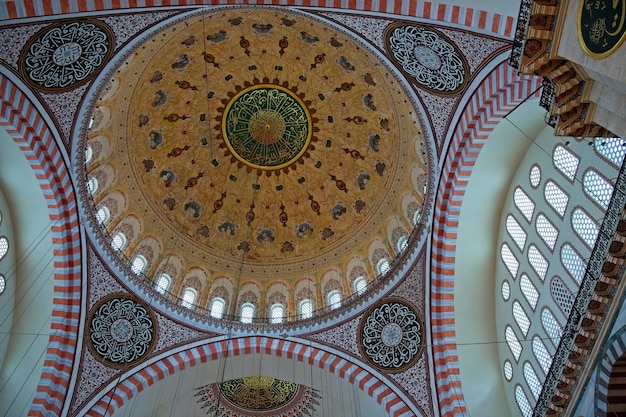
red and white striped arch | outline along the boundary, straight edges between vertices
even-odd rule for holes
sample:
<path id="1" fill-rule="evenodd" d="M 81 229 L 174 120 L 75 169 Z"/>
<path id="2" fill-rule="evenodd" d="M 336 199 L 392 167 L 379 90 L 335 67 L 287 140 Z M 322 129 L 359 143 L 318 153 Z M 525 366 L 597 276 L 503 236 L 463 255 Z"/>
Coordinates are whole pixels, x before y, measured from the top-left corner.
<path id="1" fill-rule="evenodd" d="M 474 91 L 463 111 L 452 137 L 443 166 L 435 202 L 433 225 L 431 260 L 431 313 L 432 353 L 440 412 L 442 416 L 466 415 L 467 413 L 462 391 L 456 344 L 454 312 L 454 280 L 458 278 L 455 274 L 456 243 L 459 216 L 465 191 L 474 165 L 483 146 L 492 131 L 507 113 L 512 110 L 541 85 L 541 78 L 537 77 L 520 76 L 504 61 L 493 70 Z"/>
<path id="2" fill-rule="evenodd" d="M 208 361 L 213 361 L 232 356 L 255 354 L 263 354 L 293 359 L 311 366 L 316 366 L 349 381 L 382 405 L 390 417 L 412 417 L 417 414 L 379 378 L 357 364 L 328 351 L 298 342 L 259 336 L 252 336 L 211 342 L 170 355 L 136 372 L 120 381 L 92 406 L 87 410 L 82 410 L 80 414 L 96 417 L 110 416 L 133 397 L 148 387 L 172 374 Z"/>
<path id="3" fill-rule="evenodd" d="M 0 125 L 16 142 L 27 159 L 40 184 L 50 215 L 53 244 L 55 277 L 51 332 L 44 362 L 44 367 L 36 394 L 29 415 L 60 415 L 64 403 L 76 352 L 80 313 L 81 287 L 81 241 L 75 194 L 68 169 L 62 155 L 61 150 L 48 126 L 32 102 L 12 81 L 0 74 Z"/>
<path id="4" fill-rule="evenodd" d="M 62 0 L 58 1 L 42 0 L 5 0 L 0 2 L 0 20 L 68 14 L 74 13 L 150 7 L 244 4 L 273 5 L 312 7 L 323 7 L 371 12 L 389 13 L 404 16 L 415 17 L 456 24 L 486 31 L 507 38 L 512 38 L 515 20 L 512 16 L 506 16 L 488 11 L 474 9 L 455 5 L 441 4 L 429 1 L 407 0 Z"/>

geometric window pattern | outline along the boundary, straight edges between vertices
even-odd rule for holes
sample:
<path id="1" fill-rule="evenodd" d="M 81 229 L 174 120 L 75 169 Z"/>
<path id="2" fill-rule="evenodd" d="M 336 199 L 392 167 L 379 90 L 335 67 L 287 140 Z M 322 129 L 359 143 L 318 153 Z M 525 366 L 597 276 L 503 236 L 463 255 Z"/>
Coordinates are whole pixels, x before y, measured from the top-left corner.
<path id="1" fill-rule="evenodd" d="M 622 164 L 622 162 L 626 153 L 626 147 L 622 138 L 595 138 L 594 143 L 596 152 L 600 154 L 610 161 L 619 168 Z"/>
<path id="2" fill-rule="evenodd" d="M 181 305 L 187 308 L 192 308 L 194 304 L 195 300 L 197 296 L 197 293 L 194 289 L 190 288 L 186 288 L 183 294 Z"/>
<path id="3" fill-rule="evenodd" d="M 541 238 L 548 246 L 552 250 L 553 250 L 557 240 L 558 236 L 558 230 L 543 214 L 539 214 L 536 220 L 536 224 L 535 224 L 537 232 Z"/>
<path id="4" fill-rule="evenodd" d="M 506 227 L 507 231 L 512 238 L 515 242 L 519 249 L 523 251 L 526 240 L 527 235 L 526 233 L 512 215 L 508 214 L 506 221 Z"/>
<path id="5" fill-rule="evenodd" d="M 125 235 L 121 232 L 118 232 L 113 238 L 111 242 L 111 245 L 114 250 L 121 250 L 126 244 L 126 239 Z"/>
<path id="6" fill-rule="evenodd" d="M 574 298 L 572 294 L 559 277 L 554 277 L 551 281 L 550 288 L 551 294 L 554 299 L 565 316 L 569 317 L 574 300 Z"/>
<path id="7" fill-rule="evenodd" d="M 367 286 L 367 279 L 362 276 L 357 278 L 354 282 L 354 284 L 355 292 L 360 295 L 364 292 Z"/>
<path id="8" fill-rule="evenodd" d="M 4 257 L 8 251 L 9 245 L 9 243 L 7 238 L 3 236 L 4 237 L 0 237 L 0 260 L 4 258 Z"/>
<path id="9" fill-rule="evenodd" d="M 246 303 L 242 305 L 241 310 L 241 322 L 244 323 L 252 323 L 252 321 L 254 314 L 254 305 L 250 303 Z"/>
<path id="10" fill-rule="evenodd" d="M 512 252 L 509 246 L 505 242 L 501 248 L 501 254 L 502 260 L 514 279 L 516 277 L 519 266 L 519 262 Z"/>
<path id="11" fill-rule="evenodd" d="M 571 181 L 573 181 L 575 177 L 578 166 L 580 161 L 578 157 L 577 157 L 564 147 L 559 144 L 555 149 L 553 155 L 553 161 L 558 170 L 564 175 Z"/>
<path id="12" fill-rule="evenodd" d="M 550 310 L 545 307 L 542 311 L 541 318 L 542 324 L 547 334 L 552 341 L 555 346 L 558 346 L 560 339 L 562 335 L 562 328 L 556 320 L 554 316 Z"/>
<path id="13" fill-rule="evenodd" d="M 532 342 L 532 349 L 535 356 L 545 374 L 547 375 L 549 371 L 550 367 L 552 363 L 552 356 L 551 356 L 542 340 L 539 337 L 535 336 Z"/>
<path id="14" fill-rule="evenodd" d="M 563 217 L 565 213 L 569 199 L 568 194 L 564 191 L 553 181 L 550 180 L 546 182 L 544 189 L 544 196 L 549 205 L 557 212 L 560 217 Z"/>
<path id="15" fill-rule="evenodd" d="M 141 274 L 144 270 L 147 264 L 147 262 L 146 258 L 141 255 L 137 255 L 134 259 L 131 266 L 131 270 L 137 275 Z"/>
<path id="16" fill-rule="evenodd" d="M 536 246 L 530 244 L 528 251 L 528 259 L 531 265 L 531 266 L 540 278 L 542 282 L 545 280 L 545 276 L 547 272 L 548 266 L 548 262 L 546 258 L 540 253 Z"/>
<path id="17" fill-rule="evenodd" d="M 168 289 L 171 283 L 171 278 L 166 274 L 161 274 L 155 284 L 155 288 L 159 293 L 164 294 Z"/>
<path id="18" fill-rule="evenodd" d="M 542 389 L 542 385 L 537 376 L 533 368 L 527 361 L 524 365 L 524 376 L 527 383 L 530 388 L 532 393 L 536 400 L 538 399 Z"/>
<path id="19" fill-rule="evenodd" d="M 522 307 L 518 301 L 514 301 L 513 306 L 513 315 L 522 332 L 525 337 L 527 336 L 530 325 L 530 320 L 524 311 Z"/>
<path id="20" fill-rule="evenodd" d="M 539 297 L 539 292 L 535 286 L 526 274 L 522 274 L 520 280 L 520 286 L 522 293 L 534 311 L 536 307 Z"/>
<path id="21" fill-rule="evenodd" d="M 572 226 L 577 235 L 581 238 L 590 249 L 594 247 L 599 231 L 599 226 L 591 216 L 580 208 L 576 208 L 572 213 Z"/>
<path id="22" fill-rule="evenodd" d="M 515 395 L 516 401 L 521 412 L 524 417 L 528 417 L 532 416 L 533 410 L 521 386 L 517 385 L 515 389 Z"/>
<path id="23" fill-rule="evenodd" d="M 271 323 L 274 324 L 282 323 L 284 314 L 284 308 L 282 304 L 276 304 L 271 307 Z"/>
<path id="24" fill-rule="evenodd" d="M 306 299 L 301 301 L 300 306 L 300 316 L 304 319 L 311 318 L 313 314 L 313 304 L 311 300 L 310 299 Z"/>
<path id="25" fill-rule="evenodd" d="M 607 209 L 614 189 L 612 184 L 594 170 L 588 170 L 583 177 L 583 188 L 586 194 L 595 202 L 605 209 Z"/>
<path id="26" fill-rule="evenodd" d="M 340 291 L 335 290 L 331 291 L 328 295 L 328 305 L 329 305 L 332 310 L 341 306 L 341 296 L 339 292 Z"/>
<path id="27" fill-rule="evenodd" d="M 225 308 L 225 302 L 223 299 L 219 298 L 215 298 L 212 303 L 211 306 L 210 315 L 211 317 L 219 319 L 223 317 L 224 312 Z"/>
<path id="28" fill-rule="evenodd" d="M 505 331 L 505 339 L 516 361 L 518 361 L 522 352 L 522 346 L 512 327 L 507 324 Z"/>
<path id="29" fill-rule="evenodd" d="M 94 177 L 92 177 L 88 180 L 87 185 L 87 190 L 91 195 L 95 194 L 98 188 L 98 182 L 96 178 Z"/>
<path id="30" fill-rule="evenodd" d="M 513 367 L 510 361 L 507 358 L 504 363 L 504 373 L 505 377 L 509 382 L 512 378 L 513 374 Z"/>
<path id="31" fill-rule="evenodd" d="M 586 263 L 574 249 L 571 245 L 565 244 L 561 249 L 561 260 L 565 268 L 577 284 L 581 283 L 585 273 L 586 269 Z"/>
<path id="32" fill-rule="evenodd" d="M 520 187 L 516 187 L 514 194 L 514 202 L 516 206 L 528 221 L 531 222 L 535 206 L 534 202 L 530 198 Z"/>
<path id="33" fill-rule="evenodd" d="M 110 215 L 109 209 L 105 206 L 103 206 L 97 211 L 96 216 L 97 219 L 100 225 L 104 223 L 109 219 Z"/>

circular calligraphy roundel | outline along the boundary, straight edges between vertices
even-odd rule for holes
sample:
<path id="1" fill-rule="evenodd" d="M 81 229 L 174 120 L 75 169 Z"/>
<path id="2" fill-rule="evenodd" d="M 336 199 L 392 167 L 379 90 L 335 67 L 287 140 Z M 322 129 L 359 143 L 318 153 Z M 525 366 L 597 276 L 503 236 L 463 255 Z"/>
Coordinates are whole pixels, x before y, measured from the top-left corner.
<path id="1" fill-rule="evenodd" d="M 22 53 L 21 58 L 22 62 L 23 74 L 28 82 L 35 87 L 50 90 L 62 90 L 74 87 L 92 78 L 96 73 L 107 61 L 113 50 L 113 38 L 110 30 L 102 22 L 88 20 L 80 21 L 64 22 L 47 27 L 35 35 L 27 44 Z"/>
<path id="2" fill-rule="evenodd" d="M 294 162 L 304 154 L 311 139 L 312 131 L 312 121 L 308 110 L 303 101 L 290 90 L 277 85 L 269 84 L 262 84 L 249 87 L 241 91 L 231 99 L 226 108 L 222 122 L 222 134 L 229 149 L 236 158 L 245 164 L 257 169 L 268 170 L 280 169 Z"/>
<path id="3" fill-rule="evenodd" d="M 89 323 L 89 340 L 92 351 L 99 359 L 114 365 L 123 365 L 136 362 L 143 358 L 152 348 L 155 337 L 155 319 L 147 307 L 133 298 L 128 298 L 124 296 L 113 298 L 108 298 L 101 301 L 94 307 Z"/>
<path id="4" fill-rule="evenodd" d="M 423 326 L 418 314 L 413 308 L 400 299 L 386 299 L 376 305 L 362 320 L 359 333 L 361 353 L 374 365 L 385 370 L 398 371 L 411 366 L 419 356 L 421 350 L 423 337 Z"/>
<path id="5" fill-rule="evenodd" d="M 458 92 L 465 86 L 466 80 L 467 66 L 459 50 L 446 38 L 438 32 L 432 29 L 420 26 L 402 25 L 390 30 L 387 40 L 387 44 L 393 58 L 405 72 L 423 87 L 437 93 L 449 94 Z"/>

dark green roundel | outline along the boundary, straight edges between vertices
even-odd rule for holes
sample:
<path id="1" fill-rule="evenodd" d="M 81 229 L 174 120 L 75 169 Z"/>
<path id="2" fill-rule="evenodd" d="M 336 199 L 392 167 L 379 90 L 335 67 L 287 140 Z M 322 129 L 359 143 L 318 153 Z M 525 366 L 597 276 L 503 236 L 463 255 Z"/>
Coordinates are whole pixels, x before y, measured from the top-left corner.
<path id="1" fill-rule="evenodd" d="M 310 141 L 312 131 L 311 118 L 306 106 L 299 97 L 289 90 L 280 86 L 267 84 L 262 84 L 246 88 L 233 97 L 226 107 L 222 124 L 222 133 L 227 146 L 236 158 L 245 164 L 257 169 L 270 170 L 280 169 L 296 161 L 306 150 Z"/>
<path id="2" fill-rule="evenodd" d="M 578 33 L 579 41 L 584 51 L 589 55 L 595 58 L 603 58 L 613 53 L 621 44 L 626 36 L 626 0 L 582 0 L 580 4 L 578 25 L 579 24 Z"/>

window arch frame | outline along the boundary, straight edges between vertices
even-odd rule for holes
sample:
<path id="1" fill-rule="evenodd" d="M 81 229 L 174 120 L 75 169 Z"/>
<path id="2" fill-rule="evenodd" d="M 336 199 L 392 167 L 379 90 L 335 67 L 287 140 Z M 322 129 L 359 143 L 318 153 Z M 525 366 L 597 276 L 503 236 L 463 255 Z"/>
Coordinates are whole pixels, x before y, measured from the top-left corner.
<path id="1" fill-rule="evenodd" d="M 312 299 L 307 298 L 300 300 L 298 307 L 298 311 L 301 318 L 304 319 L 312 318 L 313 316 L 314 309 L 313 307 L 313 303 Z M 310 307 L 310 311 L 305 311 L 304 305 L 309 305 Z"/>
<path id="2" fill-rule="evenodd" d="M 281 303 L 274 303 L 270 308 L 270 322 L 273 324 L 280 324 L 284 322 L 285 314 L 285 306 Z M 279 309 L 280 309 L 280 314 L 276 316 L 275 312 Z"/>
<path id="3" fill-rule="evenodd" d="M 505 325 L 505 340 L 516 363 L 518 363 L 520 358 L 523 351 L 523 347 L 519 339 L 519 338 L 510 324 Z"/>
<path id="4" fill-rule="evenodd" d="M 505 228 L 510 238 L 515 243 L 519 250 L 523 252 L 526 245 L 528 234 L 517 220 L 513 214 L 509 213 L 506 217 L 505 224 Z"/>
<path id="5" fill-rule="evenodd" d="M 366 277 L 362 275 L 356 278 L 353 282 L 353 286 L 354 294 L 360 295 L 364 293 L 367 288 L 368 282 Z M 360 284 L 362 283 L 364 284 L 361 288 Z"/>
<path id="6" fill-rule="evenodd" d="M 340 307 L 341 307 L 341 295 L 340 291 L 335 289 L 329 292 L 326 297 L 327 302 L 327 306 L 332 310 L 336 309 Z M 334 300 L 332 299 L 335 298 Z"/>
<path id="7" fill-rule="evenodd" d="M 520 185 L 515 187 L 513 195 L 513 201 L 515 206 L 526 220 L 529 223 L 531 223 L 535 212 L 536 204 L 533 200 L 528 194 Z M 529 207 L 525 207 L 526 204 Z M 530 209 L 530 204 L 532 206 Z"/>
<path id="8" fill-rule="evenodd" d="M 186 308 L 191 309 L 195 308 L 196 304 L 195 303 L 196 300 L 198 295 L 198 291 L 194 288 L 190 287 L 186 287 L 181 297 L 181 305 Z M 186 298 L 187 294 L 192 294 L 192 296 Z M 191 300 L 187 299 L 189 298 L 193 298 Z"/>
<path id="9" fill-rule="evenodd" d="M 513 317 L 519 328 L 523 336 L 526 337 L 530 328 L 531 324 L 531 320 L 519 301 L 517 299 L 512 302 L 512 313 Z"/>
<path id="10" fill-rule="evenodd" d="M 155 290 L 161 294 L 164 294 L 169 291 L 169 289 L 172 283 L 172 279 L 168 274 L 164 273 L 160 273 L 158 277 L 154 282 L 154 286 Z M 163 279 L 163 282 L 167 282 L 168 283 L 164 286 L 160 285 Z"/>
<path id="11" fill-rule="evenodd" d="M 543 197 L 548 207 L 550 207 L 560 220 L 564 219 L 570 200 L 570 196 L 553 178 L 549 178 L 544 185 L 543 192 Z M 551 194 L 548 194 L 549 190 L 548 189 L 550 186 L 554 190 L 550 190 Z"/>
<path id="12" fill-rule="evenodd" d="M 124 233 L 120 231 L 119 231 L 112 237 L 111 242 L 112 249 L 122 252 L 127 244 L 127 239 Z M 116 243 L 116 239 L 119 239 L 120 243 L 119 245 Z"/>
<path id="13" fill-rule="evenodd" d="M 594 218 L 590 215 L 588 211 L 581 206 L 576 206 L 572 211 L 570 218 L 570 225 L 575 234 L 585 246 L 589 249 L 593 249 L 597 241 L 598 236 L 599 232 L 600 226 Z M 595 235 L 594 239 L 592 243 L 588 241 L 585 237 L 587 233 L 583 230 L 585 233 L 581 233 L 581 231 L 575 222 L 575 217 L 577 213 L 582 213 L 582 215 L 586 217 L 586 219 L 590 220 L 590 224 L 593 224 L 595 227 Z M 581 226 L 585 228 L 585 225 Z"/>
<path id="14" fill-rule="evenodd" d="M 583 173 L 582 178 L 582 188 L 585 195 L 595 206 L 599 207 L 602 211 L 606 211 L 607 209 L 613 194 L 615 185 L 604 175 L 592 167 L 587 167 Z M 586 183 L 587 176 L 595 174 L 600 181 L 604 181 L 605 186 L 610 187 L 610 192 L 606 201 L 606 206 L 603 201 L 599 201 L 599 199 L 596 195 L 592 193 L 590 188 Z"/>
<path id="15" fill-rule="evenodd" d="M 565 178 L 571 183 L 574 183 L 579 166 L 581 161 L 581 157 L 561 143 L 558 143 L 554 148 L 552 154 L 552 162 L 555 169 Z M 571 176 L 571 177 L 565 172 L 564 167 L 562 169 L 559 165 L 561 164 L 556 160 L 557 156 L 556 154 L 558 149 L 561 149 L 569 156 L 576 160 L 576 165 Z"/>
<path id="16" fill-rule="evenodd" d="M 104 225 L 110 218 L 110 211 L 108 207 L 104 205 L 103 204 L 96 212 L 96 218 L 98 221 L 100 225 Z"/>
<path id="17" fill-rule="evenodd" d="M 131 262 L 131 271 L 135 273 L 136 275 L 140 275 L 144 273 L 144 272 L 148 266 L 148 262 L 145 256 L 141 254 L 136 254 Z M 139 269 L 136 265 L 136 264 L 140 260 L 143 264 Z"/>
<path id="18" fill-rule="evenodd" d="M 211 303 L 209 311 L 209 316 L 215 319 L 222 319 L 226 310 L 226 301 L 221 297 L 214 297 L 211 302 Z M 221 305 L 221 309 L 218 310 L 216 306 L 219 306 L 217 305 Z"/>
<path id="19" fill-rule="evenodd" d="M 384 257 L 377 261 L 376 266 L 376 271 L 378 276 L 385 275 L 390 271 L 391 267 L 390 261 L 385 257 Z"/>
<path id="20" fill-rule="evenodd" d="M 256 310 L 256 306 L 252 303 L 250 302 L 246 302 L 241 305 L 239 312 L 240 316 L 240 322 L 242 323 L 249 324 L 253 323 L 254 319 L 254 315 Z M 246 314 L 246 310 L 250 309 L 250 315 Z"/>

